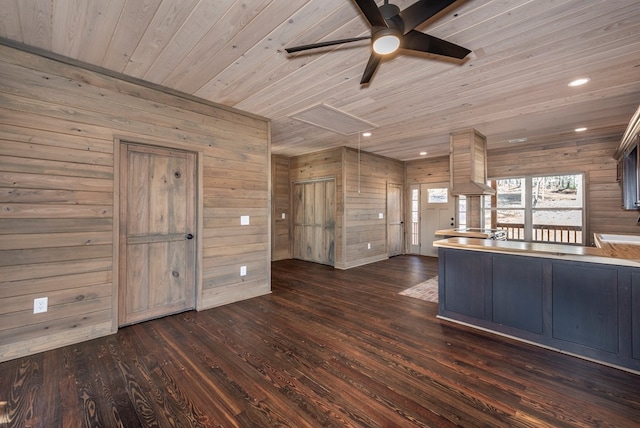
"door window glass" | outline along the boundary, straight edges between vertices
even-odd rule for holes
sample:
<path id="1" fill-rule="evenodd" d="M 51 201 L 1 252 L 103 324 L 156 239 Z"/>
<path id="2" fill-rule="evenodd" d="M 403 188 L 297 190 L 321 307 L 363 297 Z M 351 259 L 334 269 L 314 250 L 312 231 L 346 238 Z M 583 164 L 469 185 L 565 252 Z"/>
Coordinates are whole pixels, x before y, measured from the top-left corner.
<path id="1" fill-rule="evenodd" d="M 441 203 L 445 204 L 448 203 L 448 188 L 432 188 L 428 190 L 428 203 Z"/>

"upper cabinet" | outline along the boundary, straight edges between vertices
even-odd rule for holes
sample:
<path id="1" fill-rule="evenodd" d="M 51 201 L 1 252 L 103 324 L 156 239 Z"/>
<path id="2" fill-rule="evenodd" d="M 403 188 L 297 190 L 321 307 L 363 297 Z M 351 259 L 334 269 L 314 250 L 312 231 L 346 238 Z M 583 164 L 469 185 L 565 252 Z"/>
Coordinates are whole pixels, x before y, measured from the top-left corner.
<path id="1" fill-rule="evenodd" d="M 628 154 L 638 142 L 638 136 L 640 133 L 640 105 L 630 120 L 630 121 L 624 134 L 620 144 L 614 155 L 614 158 L 619 160 L 626 154 Z"/>
<path id="2" fill-rule="evenodd" d="M 621 163 L 621 171 L 620 182 L 622 190 L 623 202 L 623 208 L 629 210 L 640 209 L 640 165 L 639 158 L 640 150 L 636 140 L 636 142 L 628 152 L 623 155 L 619 162 Z"/>
<path id="3" fill-rule="evenodd" d="M 640 106 L 633 116 L 623 136 L 621 143 L 614 156 L 619 161 L 619 175 L 623 198 L 623 209 L 640 209 L 640 110 Z"/>

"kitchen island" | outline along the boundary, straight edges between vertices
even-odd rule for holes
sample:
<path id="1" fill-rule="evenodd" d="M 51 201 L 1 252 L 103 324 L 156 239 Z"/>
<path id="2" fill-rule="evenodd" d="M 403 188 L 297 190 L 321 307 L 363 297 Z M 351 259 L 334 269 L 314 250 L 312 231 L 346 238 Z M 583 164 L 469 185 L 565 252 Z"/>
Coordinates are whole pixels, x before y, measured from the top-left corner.
<path id="1" fill-rule="evenodd" d="M 439 317 L 609 365 L 640 373 L 640 245 L 606 242 L 595 237 L 599 248 L 557 244 L 491 240 L 459 237 L 440 240 L 434 243 L 439 249 Z"/>

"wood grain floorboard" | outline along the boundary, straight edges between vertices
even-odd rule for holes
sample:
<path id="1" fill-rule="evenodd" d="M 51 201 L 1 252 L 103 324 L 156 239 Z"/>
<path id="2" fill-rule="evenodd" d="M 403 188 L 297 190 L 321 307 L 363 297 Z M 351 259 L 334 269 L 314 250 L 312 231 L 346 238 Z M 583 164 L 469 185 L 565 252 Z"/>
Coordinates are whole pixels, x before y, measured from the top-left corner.
<path id="1" fill-rule="evenodd" d="M 640 420 L 640 376 L 437 319 L 437 304 L 397 294 L 437 274 L 437 259 L 415 256 L 398 256 L 386 261 L 342 271 L 327 266 L 291 260 L 272 263 L 272 294 L 201 312 L 188 312 L 121 328 L 118 334 L 0 364 L 0 427 L 510 427 L 634 427 Z"/>

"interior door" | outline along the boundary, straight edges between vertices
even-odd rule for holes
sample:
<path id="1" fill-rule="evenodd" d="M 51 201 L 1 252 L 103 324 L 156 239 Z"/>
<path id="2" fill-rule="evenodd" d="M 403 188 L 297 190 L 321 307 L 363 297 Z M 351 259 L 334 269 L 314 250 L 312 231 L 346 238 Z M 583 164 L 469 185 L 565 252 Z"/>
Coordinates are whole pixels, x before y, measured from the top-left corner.
<path id="1" fill-rule="evenodd" d="M 335 180 L 331 179 L 293 184 L 293 216 L 294 220 L 293 243 L 293 256 L 298 259 L 326 264 L 333 266 L 335 262 L 335 213 L 336 209 L 335 200 L 336 189 Z"/>
<path id="2" fill-rule="evenodd" d="M 437 248 L 432 245 L 434 241 L 443 238 L 434 234 L 438 229 L 446 229 L 455 227 L 455 202 L 449 190 L 449 183 L 438 183 L 436 184 L 422 184 L 420 192 L 420 210 L 421 214 L 420 229 L 420 254 L 423 255 L 437 257 L 438 253 Z"/>
<path id="3" fill-rule="evenodd" d="M 399 255 L 404 253 L 404 236 L 403 205 L 402 194 L 403 196 L 403 186 L 400 184 L 389 183 L 387 187 L 387 235 L 388 257 Z"/>
<path id="4" fill-rule="evenodd" d="M 195 225 L 195 154 L 176 150 L 129 144 L 122 144 L 121 149 L 120 192 L 121 202 L 120 213 L 119 324 L 124 325 L 192 309 L 195 302 L 195 240 L 193 236 Z"/>

